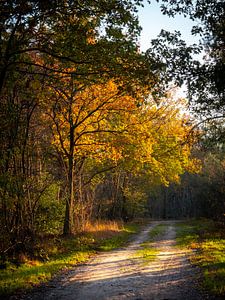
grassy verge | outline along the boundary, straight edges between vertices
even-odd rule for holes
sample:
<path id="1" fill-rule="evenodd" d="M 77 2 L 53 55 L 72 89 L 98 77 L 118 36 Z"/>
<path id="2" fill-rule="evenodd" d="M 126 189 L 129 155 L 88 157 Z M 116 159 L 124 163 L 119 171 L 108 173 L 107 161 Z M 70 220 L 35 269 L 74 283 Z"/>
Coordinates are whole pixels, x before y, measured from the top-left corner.
<path id="1" fill-rule="evenodd" d="M 184 247 L 194 249 L 194 253 L 191 258 L 191 262 L 196 265 L 197 265 L 203 269 L 204 278 L 203 283 L 204 287 L 213 293 L 219 295 L 225 295 L 225 230 L 221 228 L 217 225 L 210 221 L 204 220 L 199 221 L 189 222 L 182 223 L 177 225 L 177 243 L 179 247 Z"/>
<path id="2" fill-rule="evenodd" d="M 109 251 L 120 247 L 127 243 L 131 236 L 132 235 L 138 232 L 139 228 L 140 228 L 139 224 L 128 224 L 130 225 L 126 225 L 121 233 L 117 235 L 111 236 L 113 237 L 107 238 L 99 239 L 96 244 L 96 249 L 102 251 Z"/>
<path id="3" fill-rule="evenodd" d="M 157 249 L 153 247 L 152 243 L 161 235 L 163 235 L 166 229 L 166 226 L 162 224 L 158 224 L 160 225 L 155 226 L 149 233 L 148 239 L 143 243 L 141 245 L 141 249 L 138 250 L 135 255 L 136 258 L 140 258 L 143 260 L 144 264 L 147 264 L 155 259 L 158 253 L 158 251 Z"/>
<path id="4" fill-rule="evenodd" d="M 75 265 L 87 261 L 88 258 L 96 252 L 96 250 L 105 251 L 111 250 L 119 247 L 125 244 L 130 236 L 138 231 L 140 227 L 138 224 L 131 224 L 123 226 L 122 224 L 116 227 L 109 226 L 103 226 L 98 230 L 88 230 L 81 235 L 73 238 L 69 238 L 65 239 L 53 237 L 50 239 L 43 240 L 39 242 L 43 255 L 44 260 L 24 259 L 24 263 L 19 266 L 11 263 L 6 263 L 6 269 L 0 271 L 0 295 L 5 296 L 31 289 L 32 287 L 41 283 L 49 281 L 56 273 L 65 268 L 71 268 Z"/>

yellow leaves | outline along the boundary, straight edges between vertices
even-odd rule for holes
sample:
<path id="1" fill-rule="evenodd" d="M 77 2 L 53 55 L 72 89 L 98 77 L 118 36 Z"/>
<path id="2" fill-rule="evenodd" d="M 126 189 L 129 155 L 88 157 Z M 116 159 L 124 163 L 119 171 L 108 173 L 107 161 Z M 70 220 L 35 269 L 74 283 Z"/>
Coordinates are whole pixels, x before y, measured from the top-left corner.
<path id="1" fill-rule="evenodd" d="M 125 131 L 125 124 L 128 118 L 128 111 L 135 109 L 135 100 L 129 96 L 123 95 L 119 92 L 116 84 L 112 80 L 105 84 L 93 85 L 74 94 L 69 93 L 67 84 L 63 93 L 59 93 L 50 88 L 52 93 L 50 100 L 52 104 L 52 108 L 47 110 L 47 113 L 53 121 L 52 129 L 54 137 L 54 145 L 58 148 L 62 147 L 68 151 L 71 147 L 71 127 L 74 135 L 73 141 L 74 156 L 79 157 L 87 156 L 99 160 L 110 159 L 114 161 L 121 159 L 122 155 L 122 148 L 117 137 L 119 133 Z"/>
<path id="2" fill-rule="evenodd" d="M 54 145 L 61 150 L 62 147 L 68 151 L 73 145 L 75 158 L 87 157 L 99 163 L 110 160 L 111 161 L 122 164 L 124 168 L 134 172 L 143 172 L 149 175 L 149 180 L 168 185 L 170 181 L 179 181 L 179 175 L 186 171 L 198 172 L 200 168 L 199 162 L 191 158 L 191 149 L 194 141 L 189 141 L 189 144 L 185 143 L 190 127 L 187 123 L 188 117 L 181 110 L 181 103 L 173 102 L 172 99 L 166 99 L 158 106 L 150 100 L 140 106 L 136 105 L 137 100 L 121 91 L 120 87 L 112 80 L 104 84 L 98 84 L 92 85 L 74 93 L 70 86 L 65 84 L 63 92 L 58 92 L 51 89 L 52 94 L 50 100 L 53 104 L 52 108 L 54 108 L 49 114 L 53 121 L 52 129 L 54 137 Z M 78 83 L 70 81 L 74 88 Z M 74 136 L 71 143 L 71 128 Z M 57 104 L 60 104 L 56 110 Z"/>
<path id="3" fill-rule="evenodd" d="M 202 169 L 202 164 L 200 160 L 196 158 L 191 158 L 190 160 L 189 158 L 188 164 L 186 166 L 186 171 L 192 173 L 200 173 Z"/>
<path id="4" fill-rule="evenodd" d="M 146 105 L 140 108 L 135 114 L 136 121 L 140 120 L 134 126 L 130 126 L 130 142 L 134 146 L 126 148 L 130 150 L 130 157 L 127 153 L 127 157 L 132 158 L 144 168 L 148 173 L 150 177 L 160 184 L 168 185 L 172 181 L 179 182 L 179 175 L 187 171 L 198 172 L 200 167 L 199 162 L 191 158 L 191 150 L 193 142 L 185 143 L 190 127 L 186 125 L 186 118 L 184 122 L 183 116 L 177 108 L 172 106 L 168 106 L 165 104 L 157 109 L 155 105 Z"/>

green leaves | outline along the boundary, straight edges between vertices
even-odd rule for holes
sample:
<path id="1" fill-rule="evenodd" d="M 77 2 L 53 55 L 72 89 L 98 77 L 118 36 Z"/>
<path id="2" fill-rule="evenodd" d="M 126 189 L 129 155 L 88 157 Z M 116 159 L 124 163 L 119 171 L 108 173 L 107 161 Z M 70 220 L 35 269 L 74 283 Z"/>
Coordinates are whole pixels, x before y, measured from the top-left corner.
<path id="1" fill-rule="evenodd" d="M 225 42 L 224 36 L 225 28 L 224 22 L 225 10 L 224 1 L 205 1 L 201 0 L 196 2 L 187 0 L 181 1 L 160 0 L 162 12 L 173 17 L 177 14 L 181 14 L 190 18 L 199 24 L 193 26 L 192 31 L 193 35 L 199 34 L 200 41 L 198 45 L 187 46 L 184 42 L 179 39 L 179 33 L 173 34 L 162 32 L 158 39 L 153 41 L 154 50 L 149 50 L 156 59 L 163 63 L 162 75 L 163 83 L 174 82 L 179 85 L 186 84 L 188 88 L 188 96 L 194 110 L 199 113 L 207 115 L 208 114 L 214 115 L 224 111 L 225 101 L 224 94 L 225 96 L 224 67 L 225 60 L 223 51 Z M 202 53 L 204 49 L 206 55 L 201 62 L 194 59 L 194 55 Z"/>

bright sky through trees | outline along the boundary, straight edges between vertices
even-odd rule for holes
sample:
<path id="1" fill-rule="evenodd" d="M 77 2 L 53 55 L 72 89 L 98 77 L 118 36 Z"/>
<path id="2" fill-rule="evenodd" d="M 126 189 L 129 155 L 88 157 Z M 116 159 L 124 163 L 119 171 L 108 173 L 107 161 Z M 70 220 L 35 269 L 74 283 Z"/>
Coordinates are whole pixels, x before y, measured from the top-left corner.
<path id="1" fill-rule="evenodd" d="M 189 45 L 199 42 L 199 37 L 191 35 L 191 30 L 194 25 L 196 25 L 196 22 L 194 22 L 187 17 L 185 17 L 182 15 L 177 15 L 173 18 L 166 15 L 163 15 L 160 9 L 160 3 L 157 3 L 156 0 L 152 0 L 150 4 L 144 1 L 144 7 L 140 8 L 138 13 L 139 19 L 140 24 L 142 28 L 142 31 L 140 37 L 140 50 L 145 51 L 151 47 L 151 40 L 157 38 L 157 37 L 162 29 L 172 32 L 176 31 L 180 31 L 182 36 L 180 37 Z M 175 94 L 179 97 L 186 97 L 186 87 L 182 87 L 184 88 L 178 90 Z M 197 55 L 198 59 L 200 60 L 202 59 L 202 55 Z"/>
<path id="2" fill-rule="evenodd" d="M 186 18 L 182 15 L 174 18 L 163 15 L 160 9 L 160 4 L 153 0 L 150 5 L 145 0 L 145 6 L 139 9 L 139 18 L 140 24 L 142 28 L 142 31 L 140 39 L 140 46 L 141 50 L 146 51 L 150 46 L 151 39 L 155 39 L 162 29 L 173 32 L 176 30 L 181 32 L 183 38 L 187 44 L 192 44 L 198 42 L 198 38 L 191 35 L 191 27 L 196 24 L 188 18 Z"/>

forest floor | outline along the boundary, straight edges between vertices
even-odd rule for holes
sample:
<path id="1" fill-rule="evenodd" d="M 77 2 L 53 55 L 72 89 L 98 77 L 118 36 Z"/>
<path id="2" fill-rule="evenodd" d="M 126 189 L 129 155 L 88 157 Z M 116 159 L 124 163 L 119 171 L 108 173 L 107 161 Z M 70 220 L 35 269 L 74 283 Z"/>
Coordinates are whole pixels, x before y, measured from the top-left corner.
<path id="1" fill-rule="evenodd" d="M 191 252 L 186 249 L 182 249 L 176 246 L 176 221 L 155 221 L 144 228 L 142 232 L 133 239 L 127 247 L 122 248 L 108 252 L 98 254 L 92 258 L 85 264 L 63 273 L 60 277 L 57 277 L 48 284 L 36 289 L 31 293 L 25 296 L 23 299 L 36 299 L 89 300 L 101 300 L 132 299 L 139 300 L 143 299 L 156 300 L 179 300 L 216 299 L 200 290 L 201 274 L 200 269 L 190 264 L 189 259 Z M 164 226 L 165 230 L 161 230 L 150 243 L 150 247 L 156 251 L 152 253 L 152 258 L 146 260 L 138 254 L 145 247 L 143 243 L 149 240 L 149 233 L 159 226 Z"/>

